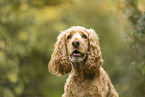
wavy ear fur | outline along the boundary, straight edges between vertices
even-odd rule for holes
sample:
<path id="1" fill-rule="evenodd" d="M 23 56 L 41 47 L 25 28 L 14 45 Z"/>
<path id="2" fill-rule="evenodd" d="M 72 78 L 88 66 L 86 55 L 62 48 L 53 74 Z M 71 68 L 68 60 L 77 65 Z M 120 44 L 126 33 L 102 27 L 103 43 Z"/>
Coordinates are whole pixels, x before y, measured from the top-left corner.
<path id="1" fill-rule="evenodd" d="M 98 71 L 98 68 L 103 64 L 102 55 L 100 49 L 99 43 L 99 39 L 97 35 L 93 29 L 87 29 L 87 30 L 89 37 L 89 46 L 88 59 L 87 57 L 85 68 L 85 72 L 88 74 L 92 74 Z"/>
<path id="2" fill-rule="evenodd" d="M 66 33 L 65 31 L 63 32 L 57 37 L 57 41 L 54 46 L 55 46 L 55 48 L 53 54 L 51 55 L 51 59 L 48 65 L 49 71 L 50 72 L 54 74 L 58 74 L 63 75 L 70 72 L 71 70 L 71 64 L 69 62 L 68 53 L 67 55 L 66 41 L 65 43 L 66 39 L 65 41 Z"/>

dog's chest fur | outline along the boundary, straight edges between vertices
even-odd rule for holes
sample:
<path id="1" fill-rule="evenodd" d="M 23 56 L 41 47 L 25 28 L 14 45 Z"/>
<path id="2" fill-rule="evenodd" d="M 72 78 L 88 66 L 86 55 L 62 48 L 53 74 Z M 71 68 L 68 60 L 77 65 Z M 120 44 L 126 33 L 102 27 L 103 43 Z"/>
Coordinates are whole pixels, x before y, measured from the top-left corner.
<path id="1" fill-rule="evenodd" d="M 107 72 L 103 71 L 105 72 L 101 72 L 99 76 L 97 75 L 92 79 L 87 79 L 82 81 L 81 79 L 74 74 L 70 74 L 65 85 L 65 94 L 64 92 L 63 97 L 106 97 L 108 89 L 107 84 L 107 78 L 102 77 L 101 75 L 102 73 L 104 74 Z"/>

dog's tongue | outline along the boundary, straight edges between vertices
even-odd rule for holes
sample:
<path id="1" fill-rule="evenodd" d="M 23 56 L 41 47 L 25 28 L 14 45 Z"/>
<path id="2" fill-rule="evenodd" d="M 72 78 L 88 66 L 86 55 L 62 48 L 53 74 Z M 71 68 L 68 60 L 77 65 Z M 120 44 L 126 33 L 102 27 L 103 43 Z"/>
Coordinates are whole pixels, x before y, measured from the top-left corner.
<path id="1" fill-rule="evenodd" d="M 80 53 L 75 53 L 72 55 L 76 56 L 80 56 Z"/>
<path id="2" fill-rule="evenodd" d="M 77 56 L 81 55 L 78 53 L 73 54 L 76 56 Z"/>

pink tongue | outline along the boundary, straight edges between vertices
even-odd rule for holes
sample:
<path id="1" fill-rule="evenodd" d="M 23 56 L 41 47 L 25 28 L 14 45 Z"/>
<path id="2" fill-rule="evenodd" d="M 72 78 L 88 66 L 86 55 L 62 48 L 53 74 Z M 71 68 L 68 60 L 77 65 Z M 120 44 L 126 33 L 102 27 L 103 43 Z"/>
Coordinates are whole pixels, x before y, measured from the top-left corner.
<path id="1" fill-rule="evenodd" d="M 74 53 L 75 56 L 80 56 L 80 54 L 78 53 Z"/>

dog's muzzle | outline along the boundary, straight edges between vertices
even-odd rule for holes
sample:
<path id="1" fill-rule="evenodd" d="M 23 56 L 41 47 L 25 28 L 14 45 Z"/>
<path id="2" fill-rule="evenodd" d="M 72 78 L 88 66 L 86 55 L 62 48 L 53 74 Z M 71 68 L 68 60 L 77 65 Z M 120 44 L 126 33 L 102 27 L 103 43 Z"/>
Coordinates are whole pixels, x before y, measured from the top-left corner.
<path id="1" fill-rule="evenodd" d="M 85 57 L 86 53 L 82 53 L 77 50 L 74 50 L 72 54 L 70 56 L 71 61 L 74 62 L 78 62 L 83 61 L 83 60 Z"/>

